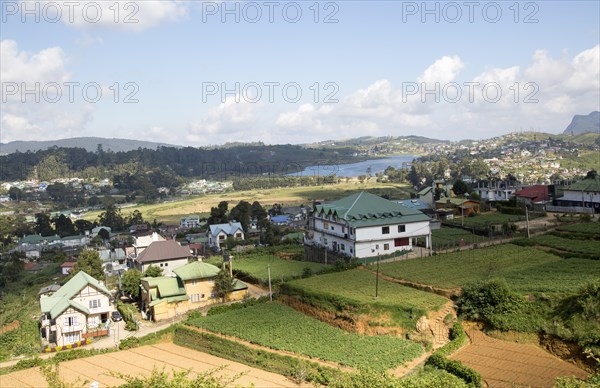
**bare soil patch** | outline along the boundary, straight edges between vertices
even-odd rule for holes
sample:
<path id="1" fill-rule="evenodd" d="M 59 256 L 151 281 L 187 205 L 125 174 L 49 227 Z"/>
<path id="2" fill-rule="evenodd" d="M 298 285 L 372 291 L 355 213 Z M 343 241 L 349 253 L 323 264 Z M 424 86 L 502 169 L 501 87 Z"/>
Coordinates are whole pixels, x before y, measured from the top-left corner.
<path id="1" fill-rule="evenodd" d="M 471 344 L 464 347 L 448 358 L 460 361 L 479 372 L 489 387 L 510 387 L 519 386 L 542 387 L 552 387 L 556 378 L 563 376 L 574 376 L 580 378 L 587 378 L 587 372 L 558 358 L 538 347 L 530 344 L 522 344 L 504 341 L 489 337 L 479 330 L 473 327 L 466 331 L 471 340 Z"/>
<path id="2" fill-rule="evenodd" d="M 253 385 L 259 387 L 299 387 L 295 383 L 283 376 L 254 368 L 170 343 L 162 343 L 155 345 L 144 346 L 139 348 L 60 363 L 60 375 L 67 383 L 79 383 L 97 381 L 100 387 L 116 386 L 126 381 L 109 375 L 110 371 L 123 373 L 131 376 L 149 375 L 154 367 L 169 372 L 176 370 L 192 370 L 191 376 L 195 376 L 197 373 L 214 369 L 222 365 L 227 365 L 219 374 L 228 377 L 232 377 L 242 372 L 247 373 L 234 383 L 244 386 Z M 0 377 L 2 387 L 47 387 L 48 385 L 41 373 L 39 368 L 32 368 L 5 375 Z"/>

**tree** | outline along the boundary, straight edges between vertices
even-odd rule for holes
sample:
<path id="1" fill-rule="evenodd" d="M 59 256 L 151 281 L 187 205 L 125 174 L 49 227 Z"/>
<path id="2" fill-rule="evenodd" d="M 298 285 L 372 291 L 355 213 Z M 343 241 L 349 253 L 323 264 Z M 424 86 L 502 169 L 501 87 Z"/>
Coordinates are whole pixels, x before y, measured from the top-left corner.
<path id="1" fill-rule="evenodd" d="M 46 191 L 52 200 L 60 202 L 64 202 L 67 198 L 70 190 L 65 184 L 61 183 L 55 183 L 47 186 Z"/>
<path id="2" fill-rule="evenodd" d="M 266 227 L 269 223 L 268 214 L 267 212 L 261 204 L 257 201 L 256 201 L 252 203 L 251 208 L 251 214 L 252 218 L 256 219 L 259 230 L 261 230 Z"/>
<path id="3" fill-rule="evenodd" d="M 90 231 L 94 226 L 95 225 L 91 222 L 83 219 L 79 219 L 74 222 L 74 226 L 76 230 L 77 233 L 81 234 L 85 234 L 86 231 Z"/>
<path id="4" fill-rule="evenodd" d="M 209 225 L 224 223 L 228 222 L 227 218 L 228 202 L 226 201 L 221 201 L 217 207 L 212 207 L 211 210 L 210 215 L 207 221 Z"/>
<path id="5" fill-rule="evenodd" d="M 50 216 L 46 213 L 37 213 L 36 216 L 36 221 L 35 232 L 43 236 L 50 236 L 54 234 L 54 230 L 51 225 L 50 220 Z"/>
<path id="6" fill-rule="evenodd" d="M 142 273 L 136 269 L 130 269 L 123 274 L 121 279 L 121 283 L 122 287 L 121 290 L 124 294 L 136 299 L 138 298 L 140 289 L 140 280 L 142 277 Z"/>
<path id="7" fill-rule="evenodd" d="M 102 267 L 102 261 L 97 251 L 86 250 L 81 253 L 75 264 L 71 273 L 71 277 L 72 276 L 81 271 L 83 271 L 89 275 L 99 280 L 104 279 L 104 273 Z"/>
<path id="8" fill-rule="evenodd" d="M 588 171 L 584 179 L 594 179 L 598 178 L 598 174 L 596 170 L 591 170 L 589 171 Z"/>
<path id="9" fill-rule="evenodd" d="M 54 226 L 57 234 L 58 234 L 62 237 L 73 235 L 75 235 L 75 228 L 70 218 L 65 216 L 66 215 L 62 214 L 60 216 L 53 219 Z"/>
<path id="10" fill-rule="evenodd" d="M 242 200 L 235 207 L 231 209 L 229 217 L 230 220 L 234 220 L 239 221 L 241 225 L 244 232 L 248 232 L 250 226 L 251 218 L 251 206 L 249 202 Z"/>
<path id="11" fill-rule="evenodd" d="M 19 201 L 23 199 L 24 193 L 20 188 L 14 186 L 9 189 L 8 193 L 11 200 Z"/>
<path id="12" fill-rule="evenodd" d="M 150 265 L 143 274 L 144 277 L 159 277 L 163 275 L 163 271 L 162 268 L 159 267 L 154 265 Z"/>
<path id="13" fill-rule="evenodd" d="M 129 225 L 133 225 L 144 224 L 145 222 L 143 218 L 142 213 L 138 210 L 134 210 L 130 215 L 127 221 L 128 226 Z"/>
<path id="14" fill-rule="evenodd" d="M 114 230 L 121 230 L 124 228 L 125 224 L 123 216 L 121 215 L 121 211 L 113 205 L 108 205 L 105 211 L 98 216 L 100 225 L 107 226 Z"/>
<path id="15" fill-rule="evenodd" d="M 456 180 L 452 188 L 452 190 L 456 196 L 461 196 L 465 194 L 469 192 L 467 184 L 463 181 L 459 179 L 457 180 Z"/>
<path id="16" fill-rule="evenodd" d="M 225 298 L 228 294 L 232 292 L 235 284 L 235 279 L 229 275 L 228 271 L 222 268 L 214 279 L 213 293 L 218 297 L 222 298 L 222 302 L 225 302 Z"/>

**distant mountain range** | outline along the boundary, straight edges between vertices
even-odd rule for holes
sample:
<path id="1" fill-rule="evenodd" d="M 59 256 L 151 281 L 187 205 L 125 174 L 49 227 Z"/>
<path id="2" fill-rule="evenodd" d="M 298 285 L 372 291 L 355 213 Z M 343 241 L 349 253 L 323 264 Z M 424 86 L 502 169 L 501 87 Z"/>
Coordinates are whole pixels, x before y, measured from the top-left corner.
<path id="1" fill-rule="evenodd" d="M 52 147 L 79 148 L 84 148 L 88 151 L 93 152 L 97 150 L 100 144 L 104 151 L 111 151 L 115 152 L 135 150 L 139 148 L 156 149 L 161 146 L 170 147 L 175 147 L 180 148 L 181 146 L 155 142 L 126 139 L 91 137 L 77 137 L 65 139 L 41 141 L 14 141 L 6 143 L 0 143 L 0 154 L 10 154 L 18 151 L 21 152 L 44 150 Z"/>
<path id="2" fill-rule="evenodd" d="M 586 116 L 584 115 L 575 115 L 569 125 L 563 133 L 570 135 L 577 135 L 585 133 L 600 133 L 600 111 L 595 111 Z"/>

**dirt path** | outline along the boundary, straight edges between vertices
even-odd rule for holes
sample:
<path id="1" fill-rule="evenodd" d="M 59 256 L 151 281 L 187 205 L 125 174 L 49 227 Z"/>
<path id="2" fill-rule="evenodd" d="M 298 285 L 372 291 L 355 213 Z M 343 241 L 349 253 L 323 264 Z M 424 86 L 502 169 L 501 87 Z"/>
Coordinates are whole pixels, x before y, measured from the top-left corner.
<path id="1" fill-rule="evenodd" d="M 516 386 L 547 387 L 553 386 L 556 378 L 562 376 L 575 376 L 579 378 L 587 378 L 587 372 L 552 355 L 546 351 L 534 345 L 509 342 L 491 338 L 473 326 L 466 329 L 472 343 L 464 347 L 453 354 L 448 358 L 458 360 L 479 372 L 486 384 L 490 387 L 512 387 Z"/>
<path id="2" fill-rule="evenodd" d="M 253 343 L 239 338 L 217 333 L 201 328 L 186 325 L 187 328 L 203 333 L 214 335 L 243 345 L 251 348 L 281 355 L 288 356 L 313 362 L 329 367 L 339 369 L 346 372 L 350 372 L 354 369 L 331 361 L 327 361 L 316 358 L 313 358 L 295 353 L 271 348 Z"/>
<path id="3" fill-rule="evenodd" d="M 111 371 L 133 376 L 142 375 L 149 376 L 153 368 L 163 369 L 168 372 L 184 370 L 192 370 L 189 376 L 194 377 L 199 373 L 215 369 L 224 365 L 224 369 L 216 373 L 229 379 L 241 373 L 245 374 L 238 379 L 233 384 L 245 386 L 253 385 L 257 387 L 300 387 L 295 383 L 283 376 L 268 372 L 239 363 L 227 360 L 170 343 L 156 344 L 128 350 L 60 363 L 60 375 L 68 383 L 82 384 L 87 380 L 87 386 L 94 381 L 98 382 L 100 387 L 105 387 L 119 385 L 125 383 L 123 379 L 110 375 Z M 38 367 L 0 376 L 2 388 L 33 387 L 47 387 L 48 385 Z"/>

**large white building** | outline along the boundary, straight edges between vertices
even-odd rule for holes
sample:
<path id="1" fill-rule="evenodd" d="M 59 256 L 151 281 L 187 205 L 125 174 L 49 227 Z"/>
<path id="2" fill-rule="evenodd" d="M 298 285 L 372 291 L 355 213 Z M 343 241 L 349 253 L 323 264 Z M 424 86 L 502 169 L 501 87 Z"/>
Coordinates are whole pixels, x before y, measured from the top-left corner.
<path id="1" fill-rule="evenodd" d="M 563 196 L 555 200 L 556 205 L 564 207 L 578 207 L 591 209 L 591 212 L 600 213 L 600 179 L 596 178 L 591 179 L 586 179 L 572 184 L 563 188 Z"/>
<path id="2" fill-rule="evenodd" d="M 329 251 L 352 257 L 361 258 L 392 254 L 402 250 L 411 250 L 417 237 L 424 237 L 426 241 L 426 246 L 430 247 L 430 218 L 418 210 L 407 207 L 366 192 L 360 192 L 334 202 L 315 206 L 313 213 L 309 220 L 308 231 L 305 238 L 305 244 L 325 248 Z"/>

